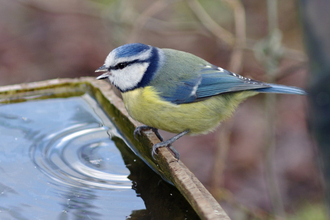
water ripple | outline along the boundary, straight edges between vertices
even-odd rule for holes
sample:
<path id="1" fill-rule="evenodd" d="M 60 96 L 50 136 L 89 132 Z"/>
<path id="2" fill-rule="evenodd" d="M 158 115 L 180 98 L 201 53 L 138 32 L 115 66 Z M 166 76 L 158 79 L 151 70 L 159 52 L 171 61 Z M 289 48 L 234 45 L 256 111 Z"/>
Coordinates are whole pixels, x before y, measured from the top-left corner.
<path id="1" fill-rule="evenodd" d="M 42 172 L 55 181 L 65 185 L 80 187 L 96 188 L 116 190 L 127 189 L 131 189 L 132 183 L 127 177 L 129 172 L 124 165 L 119 151 L 113 142 L 109 138 L 107 133 L 108 127 L 101 127 L 95 123 L 93 124 L 78 124 L 53 133 L 47 136 L 41 137 L 36 140 L 30 151 L 30 155 L 36 167 Z"/>

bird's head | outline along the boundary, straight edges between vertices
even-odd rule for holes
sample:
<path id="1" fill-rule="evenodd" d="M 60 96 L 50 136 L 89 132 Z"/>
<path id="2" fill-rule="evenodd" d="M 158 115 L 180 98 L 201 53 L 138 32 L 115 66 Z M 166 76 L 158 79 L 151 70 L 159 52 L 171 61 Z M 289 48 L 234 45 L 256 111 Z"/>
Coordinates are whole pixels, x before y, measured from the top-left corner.
<path id="1" fill-rule="evenodd" d="M 133 89 L 146 86 L 150 81 L 157 70 L 160 64 L 160 59 L 162 55 L 161 49 L 147 45 L 138 43 L 131 44 L 127 44 L 119 47 L 111 51 L 107 57 L 104 64 L 94 72 L 104 72 L 96 79 L 104 79 L 108 78 L 110 82 L 118 88 L 122 92 L 133 90 Z"/>

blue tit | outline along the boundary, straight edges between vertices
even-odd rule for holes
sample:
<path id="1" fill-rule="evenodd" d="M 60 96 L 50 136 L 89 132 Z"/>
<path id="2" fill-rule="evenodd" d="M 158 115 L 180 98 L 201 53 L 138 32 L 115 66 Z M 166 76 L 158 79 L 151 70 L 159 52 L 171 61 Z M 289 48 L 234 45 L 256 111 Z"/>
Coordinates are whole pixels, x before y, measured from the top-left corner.
<path id="1" fill-rule="evenodd" d="M 280 93 L 306 95 L 304 91 L 298 88 L 266 83 L 247 78 L 214 65 L 192 54 L 172 49 L 163 49 L 139 43 L 134 43 L 121 46 L 111 51 L 107 57 L 103 66 L 95 71 L 104 73 L 96 79 L 107 79 L 120 90 L 126 109 L 131 117 L 145 125 L 136 128 L 133 135 L 140 134 L 141 130 L 152 129 L 160 139 L 160 143 L 154 145 L 152 149 L 152 157 L 156 154 L 157 148 L 166 146 L 171 149 L 177 159 L 179 159 L 179 153 L 170 145 L 185 134 L 195 135 L 208 133 L 212 131 L 224 120 L 231 116 L 239 103 L 251 96 L 261 93 Z M 164 142 L 158 132 L 158 128 L 178 135 Z"/>

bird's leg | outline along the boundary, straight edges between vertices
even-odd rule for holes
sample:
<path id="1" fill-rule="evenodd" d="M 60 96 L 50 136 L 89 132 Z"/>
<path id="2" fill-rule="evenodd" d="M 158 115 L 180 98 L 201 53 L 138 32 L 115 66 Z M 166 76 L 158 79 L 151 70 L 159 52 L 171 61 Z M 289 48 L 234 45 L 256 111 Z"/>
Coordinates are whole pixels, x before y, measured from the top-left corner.
<path id="1" fill-rule="evenodd" d="M 188 129 L 178 134 L 170 139 L 166 141 L 161 142 L 154 145 L 153 144 L 152 151 L 152 156 L 155 160 L 154 155 L 157 154 L 156 150 L 161 147 L 168 147 L 173 153 L 175 157 L 175 158 L 179 160 L 179 156 L 180 156 L 178 152 L 172 145 L 172 143 L 173 143 L 180 138 L 186 134 L 190 132 L 190 130 Z"/>
<path id="2" fill-rule="evenodd" d="M 158 133 L 158 129 L 156 128 L 145 125 L 140 126 L 136 127 L 133 134 L 135 139 L 136 139 L 136 135 L 139 134 L 137 135 L 141 135 L 141 131 L 150 130 L 152 130 L 156 135 L 159 139 L 161 141 L 163 141 L 163 139 L 159 132 Z"/>

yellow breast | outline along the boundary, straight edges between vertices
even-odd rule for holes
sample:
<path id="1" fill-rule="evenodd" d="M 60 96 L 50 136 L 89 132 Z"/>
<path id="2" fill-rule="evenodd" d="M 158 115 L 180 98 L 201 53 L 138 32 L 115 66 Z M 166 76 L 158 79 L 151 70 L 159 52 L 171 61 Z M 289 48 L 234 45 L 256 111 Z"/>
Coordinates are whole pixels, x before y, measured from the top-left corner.
<path id="1" fill-rule="evenodd" d="M 185 130 L 189 129 L 191 134 L 195 134 L 208 133 L 217 127 L 219 123 L 230 116 L 240 102 L 250 96 L 257 94 L 256 92 L 246 92 L 230 93 L 216 96 L 197 102 L 177 105 L 163 100 L 152 87 L 148 86 L 149 87 L 135 89 L 135 90 L 126 92 L 122 94 L 125 106 L 132 118 L 146 125 L 173 133 L 179 133 Z"/>

